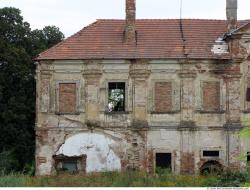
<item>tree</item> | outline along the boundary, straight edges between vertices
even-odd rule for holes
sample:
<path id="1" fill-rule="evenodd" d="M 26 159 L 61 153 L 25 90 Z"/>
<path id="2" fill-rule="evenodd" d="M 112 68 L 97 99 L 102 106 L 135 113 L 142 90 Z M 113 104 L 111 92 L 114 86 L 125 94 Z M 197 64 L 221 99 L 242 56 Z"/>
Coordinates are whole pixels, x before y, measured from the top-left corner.
<path id="1" fill-rule="evenodd" d="M 0 140 L 0 154 L 2 157 L 7 156 L 4 160 L 7 170 L 22 170 L 26 163 L 30 163 L 34 160 L 35 140 L 35 134 L 34 130 L 35 122 L 35 82 L 34 78 L 35 72 L 35 66 L 32 60 L 34 58 L 42 51 L 52 46 L 61 41 L 64 37 L 57 27 L 53 26 L 48 26 L 41 30 L 31 30 L 29 23 L 23 21 L 20 10 L 15 8 L 0 8 Z M 9 165 L 5 162 L 10 161 Z"/>

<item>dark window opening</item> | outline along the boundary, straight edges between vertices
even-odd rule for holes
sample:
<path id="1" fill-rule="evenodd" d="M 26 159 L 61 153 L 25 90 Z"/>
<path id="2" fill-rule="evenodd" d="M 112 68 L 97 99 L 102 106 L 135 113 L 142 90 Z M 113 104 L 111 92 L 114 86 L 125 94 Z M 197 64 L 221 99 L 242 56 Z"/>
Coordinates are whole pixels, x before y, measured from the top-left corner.
<path id="1" fill-rule="evenodd" d="M 156 168 L 166 169 L 170 169 L 170 171 L 172 167 L 171 166 L 171 153 L 156 153 Z"/>
<path id="2" fill-rule="evenodd" d="M 219 151 L 203 151 L 203 157 L 219 157 Z"/>
<path id="3" fill-rule="evenodd" d="M 57 155 L 59 156 L 53 156 L 53 157 L 55 161 L 55 168 L 57 172 L 68 172 L 73 173 L 84 172 L 85 174 L 86 170 L 86 155 L 81 156 L 77 157 L 69 157 L 61 155 Z"/>
<path id="4" fill-rule="evenodd" d="M 246 93 L 246 101 L 250 101 L 250 88 L 247 88 Z"/>
<path id="5" fill-rule="evenodd" d="M 125 83 L 123 82 L 112 82 L 108 84 L 109 91 L 108 94 L 108 111 L 111 112 L 118 112 L 125 111 Z"/>
<path id="6" fill-rule="evenodd" d="M 250 152 L 247 152 L 247 162 L 250 162 Z"/>
<path id="7" fill-rule="evenodd" d="M 77 164 L 77 160 L 70 160 L 68 161 L 63 161 L 62 164 L 62 169 L 63 171 L 76 172 L 78 171 Z"/>

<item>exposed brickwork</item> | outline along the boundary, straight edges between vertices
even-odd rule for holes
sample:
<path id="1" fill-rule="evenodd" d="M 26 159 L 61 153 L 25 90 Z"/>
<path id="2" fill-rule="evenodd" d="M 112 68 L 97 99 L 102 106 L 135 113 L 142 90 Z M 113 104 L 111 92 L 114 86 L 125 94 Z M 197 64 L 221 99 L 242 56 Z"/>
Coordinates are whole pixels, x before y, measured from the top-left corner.
<path id="1" fill-rule="evenodd" d="M 150 174 L 154 173 L 154 154 L 153 150 L 149 150 L 147 156 L 147 167 L 148 171 Z"/>
<path id="2" fill-rule="evenodd" d="M 155 111 L 158 112 L 167 112 L 172 110 L 172 83 L 170 82 L 156 82 L 155 85 Z"/>
<path id="3" fill-rule="evenodd" d="M 76 84 L 74 83 L 63 83 L 59 85 L 59 112 L 62 113 L 72 113 L 76 112 Z"/>
<path id="4" fill-rule="evenodd" d="M 195 161 L 194 154 L 192 153 L 182 153 L 181 156 L 181 174 L 193 174 L 195 173 L 194 168 L 195 170 Z"/>
<path id="5" fill-rule="evenodd" d="M 130 146 L 130 147 L 127 151 L 127 158 L 128 160 L 127 165 L 127 169 L 132 170 L 147 170 L 147 168 L 145 168 L 146 150 L 146 132 L 144 131 L 138 131 L 140 132 L 135 131 L 131 131 L 126 135 L 127 141 Z"/>
<path id="6" fill-rule="evenodd" d="M 220 110 L 220 83 L 218 82 L 204 82 L 203 85 L 203 109 L 205 110 L 212 111 L 216 111 Z"/>
<path id="7" fill-rule="evenodd" d="M 135 0 L 127 0 L 126 3 L 126 20 L 125 37 L 125 42 L 130 43 L 135 42 L 136 38 L 135 26 L 136 12 Z"/>
<path id="8" fill-rule="evenodd" d="M 38 130 L 40 131 L 36 131 L 36 137 L 37 139 L 40 144 L 44 144 L 48 143 L 48 130 Z"/>

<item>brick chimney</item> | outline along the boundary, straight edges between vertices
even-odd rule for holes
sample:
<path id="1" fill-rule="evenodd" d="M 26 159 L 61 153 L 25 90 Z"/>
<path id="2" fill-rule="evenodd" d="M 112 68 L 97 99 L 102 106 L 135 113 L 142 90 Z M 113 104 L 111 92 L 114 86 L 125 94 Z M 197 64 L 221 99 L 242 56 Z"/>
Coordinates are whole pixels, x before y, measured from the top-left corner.
<path id="1" fill-rule="evenodd" d="M 236 28 L 237 26 L 237 6 L 238 8 L 237 3 L 238 5 L 237 0 L 226 0 L 226 13 L 227 19 L 228 29 L 229 31 Z"/>
<path id="2" fill-rule="evenodd" d="M 136 20 L 136 0 L 126 0 L 126 19 L 125 36 L 125 42 L 128 43 L 132 43 L 136 42 L 136 28 L 135 24 Z"/>

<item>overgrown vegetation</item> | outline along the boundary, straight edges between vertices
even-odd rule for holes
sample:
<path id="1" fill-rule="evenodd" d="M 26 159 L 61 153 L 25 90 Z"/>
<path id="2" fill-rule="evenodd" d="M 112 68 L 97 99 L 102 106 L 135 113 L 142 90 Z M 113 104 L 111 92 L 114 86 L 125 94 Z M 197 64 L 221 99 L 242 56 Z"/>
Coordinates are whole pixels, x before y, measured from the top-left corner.
<path id="1" fill-rule="evenodd" d="M 35 123 L 35 100 L 36 96 L 35 91 L 35 67 L 33 59 L 42 51 L 54 45 L 62 40 L 64 36 L 56 26 L 47 26 L 40 30 L 31 30 L 29 23 L 23 21 L 20 10 L 12 7 L 0 8 L 0 140 L 0 170 L 4 170 L 5 172 L 18 171 L 25 172 L 29 168 L 33 168 L 32 164 L 34 161 L 35 139 L 34 127 Z"/>
<path id="2" fill-rule="evenodd" d="M 159 174 L 152 175 L 142 172 L 136 172 L 127 172 L 119 173 L 115 172 L 99 173 L 94 173 L 86 175 L 79 175 L 67 174 L 67 173 L 55 176 L 34 177 L 26 175 L 18 174 L 14 174 L 4 175 L 0 176 L 0 186 L 3 187 L 233 187 L 238 187 L 243 186 L 247 187 L 250 183 L 250 172 L 226 172 L 220 175 L 216 176 L 211 175 L 203 176 L 194 176 L 174 175 L 166 171 Z"/>

